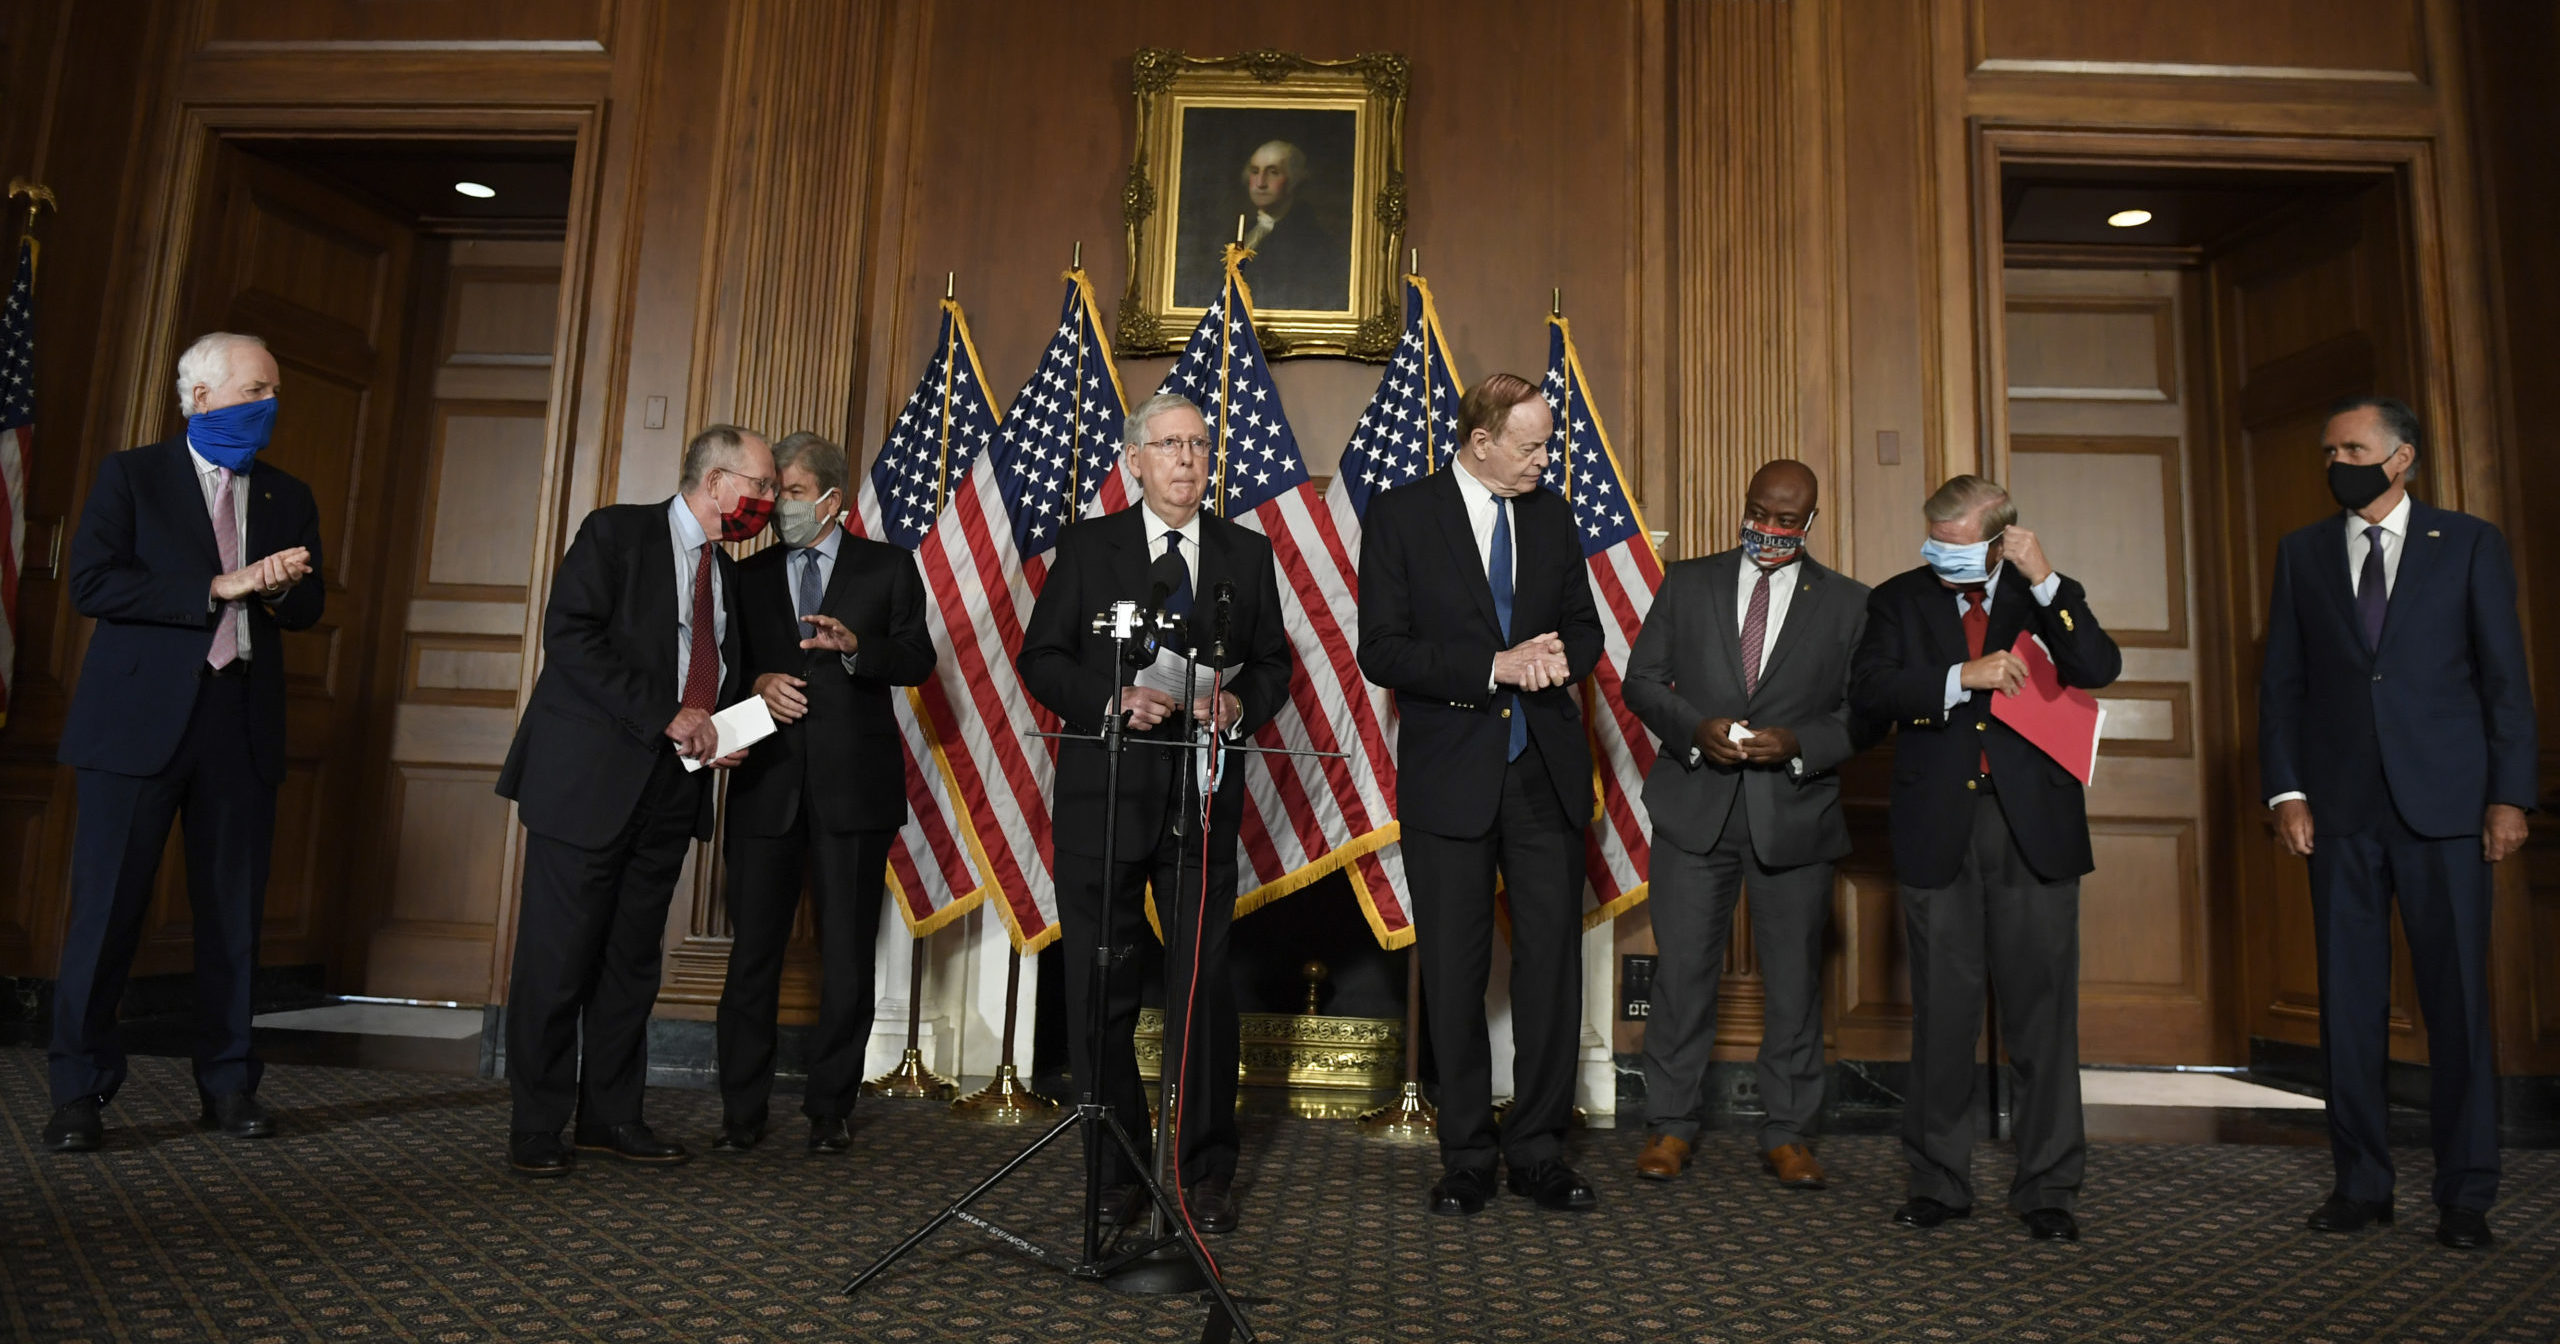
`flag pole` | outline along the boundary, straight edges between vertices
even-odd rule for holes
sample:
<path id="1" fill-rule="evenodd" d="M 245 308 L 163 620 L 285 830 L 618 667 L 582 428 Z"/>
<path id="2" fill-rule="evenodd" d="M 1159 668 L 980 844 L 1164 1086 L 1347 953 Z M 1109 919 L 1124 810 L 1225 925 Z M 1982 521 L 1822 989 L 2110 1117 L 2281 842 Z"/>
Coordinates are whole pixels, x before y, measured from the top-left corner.
<path id="1" fill-rule="evenodd" d="M 1557 287 L 1551 291 L 1551 321 L 1566 333 L 1568 357 L 1565 362 L 1565 385 L 1561 390 L 1560 412 L 1563 423 L 1563 450 L 1562 495 L 1569 503 L 1572 499 L 1573 461 L 1572 423 L 1572 403 L 1574 372 L 1569 330 L 1561 311 L 1561 289 Z"/>
<path id="2" fill-rule="evenodd" d="M 1356 1122 L 1361 1131 L 1372 1137 L 1402 1141 L 1427 1141 L 1436 1138 L 1436 1109 L 1423 1097 L 1418 1080 L 1422 1002 L 1421 971 L 1418 948 L 1408 948 L 1407 1007 L 1404 1025 L 1404 1078 L 1399 1095 L 1391 1101 L 1359 1116 Z"/>
<path id="3" fill-rule="evenodd" d="M 952 1103 L 952 1113 L 964 1119 L 1003 1124 L 1021 1124 L 1057 1110 L 1060 1104 L 1031 1090 L 1020 1079 L 1015 1060 L 1022 954 L 1009 948 L 1000 1062 L 996 1076 L 981 1090 Z"/>
<path id="4" fill-rule="evenodd" d="M 1240 214 L 1237 221 L 1237 243 L 1229 249 L 1225 260 L 1224 317 L 1220 326 L 1220 370 L 1218 390 L 1218 410 L 1215 514 L 1222 518 L 1227 517 L 1228 502 L 1227 487 L 1229 425 L 1233 409 L 1231 326 L 1237 321 L 1236 302 L 1242 290 L 1237 270 L 1245 250 L 1242 245 L 1246 218 Z"/>
<path id="5" fill-rule="evenodd" d="M 1068 489 L 1061 501 L 1062 525 L 1075 521 L 1080 507 L 1081 432 L 1082 422 L 1086 318 L 1085 305 L 1085 281 L 1081 266 L 1081 241 L 1075 241 L 1069 278 L 1077 287 L 1078 310 L 1075 322 L 1075 385 L 1070 389 L 1069 406 L 1070 448 Z"/>

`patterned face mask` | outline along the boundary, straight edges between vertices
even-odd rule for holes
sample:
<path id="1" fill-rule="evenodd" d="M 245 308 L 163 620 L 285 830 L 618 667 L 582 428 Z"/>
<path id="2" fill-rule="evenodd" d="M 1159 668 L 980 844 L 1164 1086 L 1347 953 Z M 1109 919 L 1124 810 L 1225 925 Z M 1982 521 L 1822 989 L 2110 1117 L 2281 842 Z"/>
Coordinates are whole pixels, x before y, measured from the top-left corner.
<path id="1" fill-rule="evenodd" d="M 1757 527 L 1747 522 L 1741 526 L 1740 539 L 1745 557 L 1753 563 L 1766 568 L 1776 568 L 1791 562 L 1799 556 L 1810 528 L 1810 523 L 1803 527 L 1790 529 L 1773 526 Z"/>

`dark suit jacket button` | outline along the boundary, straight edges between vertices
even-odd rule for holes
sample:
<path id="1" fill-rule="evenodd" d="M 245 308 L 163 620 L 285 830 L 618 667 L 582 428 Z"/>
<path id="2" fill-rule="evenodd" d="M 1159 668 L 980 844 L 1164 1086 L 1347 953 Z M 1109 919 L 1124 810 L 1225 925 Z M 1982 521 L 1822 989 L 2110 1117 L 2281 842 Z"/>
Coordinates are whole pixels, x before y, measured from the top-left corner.
<path id="1" fill-rule="evenodd" d="M 1505 719 L 1511 718 L 1512 709 L 1507 706 L 1500 711 L 1500 716 Z"/>
<path id="2" fill-rule="evenodd" d="M 2372 682 L 2380 682 L 2384 680 L 2383 674 L 2377 673 L 2372 676 Z"/>

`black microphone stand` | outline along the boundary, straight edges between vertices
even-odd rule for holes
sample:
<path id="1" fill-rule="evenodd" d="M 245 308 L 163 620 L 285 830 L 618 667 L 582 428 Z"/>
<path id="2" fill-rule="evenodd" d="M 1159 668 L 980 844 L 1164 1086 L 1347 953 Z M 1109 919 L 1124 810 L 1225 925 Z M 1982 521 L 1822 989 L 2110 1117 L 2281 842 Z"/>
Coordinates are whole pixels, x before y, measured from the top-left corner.
<path id="1" fill-rule="evenodd" d="M 1127 739 L 1121 713 L 1114 707 L 1096 734 L 1034 733 L 1041 738 L 1099 743 L 1105 754 L 1101 927 L 1085 1009 L 1096 1065 L 1094 1079 L 1080 1079 L 1078 1103 L 1060 1123 L 951 1204 L 843 1287 L 850 1297 L 952 1220 L 964 1221 L 1075 1279 L 1108 1282 L 1116 1272 L 1163 1248 L 1178 1245 L 1216 1302 L 1200 1336 L 1205 1344 L 1239 1335 L 1250 1344 L 1256 1336 L 1215 1272 L 1186 1219 L 1181 1219 L 1128 1133 L 1102 1101 L 1101 1075 L 1107 1066 L 1101 1044 L 1111 963 L 1119 767 Z M 971 1206 L 1057 1141 L 1071 1133 L 1085 1137 L 1085 1192 L 1082 1210 L 1082 1251 L 1074 1257 L 1043 1247 L 970 1211 Z M 1105 1254 L 1100 1206 L 1105 1141 L 1115 1144 L 1139 1177 L 1153 1205 L 1157 1227 L 1171 1230 Z M 1144 612 L 1135 601 L 1123 600 L 1093 618 L 1092 630 L 1113 640 L 1113 662 L 1120 685 L 1127 685 L 1127 642 L 1152 621 L 1161 631 L 1171 624 L 1159 613 Z M 1183 741 L 1143 743 L 1190 753 L 1197 744 Z"/>

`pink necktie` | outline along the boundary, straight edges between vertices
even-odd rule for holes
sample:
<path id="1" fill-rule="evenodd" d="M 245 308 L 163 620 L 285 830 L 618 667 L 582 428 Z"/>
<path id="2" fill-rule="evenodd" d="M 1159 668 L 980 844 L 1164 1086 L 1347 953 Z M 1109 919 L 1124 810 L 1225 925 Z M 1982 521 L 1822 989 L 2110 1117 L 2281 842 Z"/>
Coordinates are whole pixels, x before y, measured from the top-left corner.
<path id="1" fill-rule="evenodd" d="M 1743 662 L 1743 680 L 1746 697 L 1753 695 L 1762 670 L 1762 647 L 1766 638 L 1770 599 L 1770 573 L 1763 568 L 1759 574 L 1750 598 L 1741 634 Z"/>
<path id="2" fill-rule="evenodd" d="M 217 484 L 210 510 L 222 573 L 228 573 L 241 568 L 240 545 L 231 489 L 233 473 L 217 467 Z M 224 668 L 236 659 L 238 652 L 234 603 L 224 603 L 207 658 L 208 665 L 216 669 Z"/>

